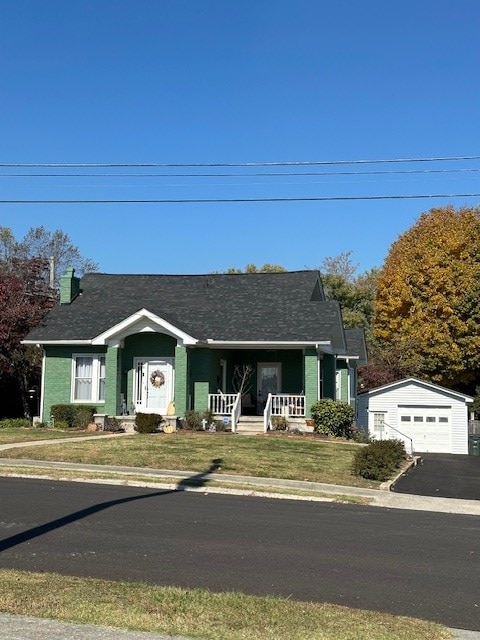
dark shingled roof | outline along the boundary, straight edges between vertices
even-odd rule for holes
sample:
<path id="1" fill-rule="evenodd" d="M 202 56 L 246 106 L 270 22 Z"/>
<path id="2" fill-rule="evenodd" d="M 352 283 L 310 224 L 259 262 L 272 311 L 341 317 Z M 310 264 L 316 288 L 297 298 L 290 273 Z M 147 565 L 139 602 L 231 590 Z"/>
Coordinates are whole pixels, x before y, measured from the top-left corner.
<path id="1" fill-rule="evenodd" d="M 347 345 L 347 354 L 351 356 L 359 356 L 358 364 L 363 365 L 367 364 L 367 353 L 365 337 L 365 333 L 363 328 L 353 328 L 351 329 L 345 329 L 345 334 Z"/>
<path id="2" fill-rule="evenodd" d="M 334 301 L 325 301 L 319 272 L 315 271 L 272 273 L 191 275 L 116 275 L 96 273 L 86 274 L 81 281 L 81 294 L 70 304 L 57 305 L 47 316 L 42 323 L 27 336 L 28 342 L 90 340 L 144 308 L 166 320 L 182 331 L 201 341 L 208 339 L 230 341 L 316 341 L 331 340 L 335 350 L 345 350 L 345 341 L 339 304 Z"/>

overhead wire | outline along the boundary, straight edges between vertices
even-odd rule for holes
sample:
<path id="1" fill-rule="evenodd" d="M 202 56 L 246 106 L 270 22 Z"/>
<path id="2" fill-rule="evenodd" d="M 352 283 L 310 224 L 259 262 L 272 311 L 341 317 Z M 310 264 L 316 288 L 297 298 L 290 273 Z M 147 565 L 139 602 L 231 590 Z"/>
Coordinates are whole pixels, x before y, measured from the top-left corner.
<path id="1" fill-rule="evenodd" d="M 452 194 L 406 194 L 384 195 L 344 196 L 280 197 L 254 198 L 196 198 L 188 199 L 184 198 L 174 199 L 65 199 L 24 199 L 0 200 L 0 204 L 60 204 L 64 205 L 73 204 L 180 204 L 225 203 L 278 202 L 304 202 L 327 201 L 357 201 L 417 199 L 480 197 L 480 193 L 456 193 Z"/>
<path id="2" fill-rule="evenodd" d="M 479 160 L 480 156 L 476 155 L 464 156 L 424 157 L 407 158 L 377 159 L 337 160 L 303 161 L 246 162 L 185 163 L 157 163 L 153 162 L 147 163 L 0 163 L 0 167 L 7 168 L 18 168 L 22 167 L 27 168 L 43 167 L 60 168 L 72 168 L 109 167 L 126 168 L 124 167 L 176 168 L 187 167 L 192 168 L 199 167 L 246 167 L 291 166 L 349 165 L 366 164 L 395 163 L 432 162 L 460 161 Z"/>

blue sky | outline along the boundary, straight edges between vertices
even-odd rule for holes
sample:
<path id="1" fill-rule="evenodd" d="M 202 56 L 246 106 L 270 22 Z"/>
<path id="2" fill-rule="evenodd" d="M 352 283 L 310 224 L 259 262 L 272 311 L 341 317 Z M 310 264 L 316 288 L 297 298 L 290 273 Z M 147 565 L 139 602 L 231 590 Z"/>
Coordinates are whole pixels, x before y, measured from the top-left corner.
<path id="1" fill-rule="evenodd" d="M 334 1 L 311 0 L 85 0 L 19 0 L 3 3 L 0 37 L 0 163 L 136 163 L 181 164 L 460 157 L 480 155 L 479 0 Z M 295 202 L 106 204 L 0 204 L 0 225 L 10 227 L 19 238 L 31 225 L 66 231 L 84 255 L 97 261 L 105 272 L 200 273 L 269 262 L 295 269 L 318 267 L 324 258 L 350 250 L 361 271 L 381 265 L 392 242 L 433 205 L 479 205 L 480 197 L 423 199 Z M 54 169 L 0 167 L 0 200 L 101 200 L 347 197 L 390 195 L 480 193 L 480 160 L 444 162 L 293 167 L 192 169 L 154 168 Z M 375 171 L 424 170 L 457 169 L 453 172 L 371 174 Z M 295 172 L 367 172 L 363 175 L 291 175 Z M 178 173 L 220 173 L 210 177 L 178 177 Z M 76 176 L 33 177 L 33 173 L 80 174 Z M 282 176 L 252 175 L 267 172 L 288 173 Z M 137 176 L 161 172 L 165 177 Z"/>

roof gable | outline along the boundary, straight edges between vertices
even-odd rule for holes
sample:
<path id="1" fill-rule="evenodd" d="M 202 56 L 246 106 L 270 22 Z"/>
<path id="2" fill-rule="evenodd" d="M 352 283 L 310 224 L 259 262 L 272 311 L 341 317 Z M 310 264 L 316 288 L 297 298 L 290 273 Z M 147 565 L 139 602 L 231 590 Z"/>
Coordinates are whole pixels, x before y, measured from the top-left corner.
<path id="1" fill-rule="evenodd" d="M 430 390 L 436 392 L 468 402 L 473 402 L 474 398 L 470 396 L 430 382 L 425 381 L 412 377 L 410 377 L 381 386 L 359 394 L 363 396 L 375 396 L 399 388 L 409 386 L 409 385 L 422 387 Z"/>

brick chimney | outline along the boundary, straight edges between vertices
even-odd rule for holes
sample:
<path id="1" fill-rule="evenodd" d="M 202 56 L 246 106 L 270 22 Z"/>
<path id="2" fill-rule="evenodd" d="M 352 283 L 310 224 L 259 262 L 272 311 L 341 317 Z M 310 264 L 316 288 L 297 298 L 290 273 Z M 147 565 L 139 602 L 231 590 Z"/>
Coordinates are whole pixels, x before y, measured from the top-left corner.
<path id="1" fill-rule="evenodd" d="M 78 295 L 80 291 L 80 278 L 74 276 L 75 271 L 73 267 L 69 267 L 66 271 L 60 278 L 60 304 L 70 304 Z"/>

